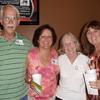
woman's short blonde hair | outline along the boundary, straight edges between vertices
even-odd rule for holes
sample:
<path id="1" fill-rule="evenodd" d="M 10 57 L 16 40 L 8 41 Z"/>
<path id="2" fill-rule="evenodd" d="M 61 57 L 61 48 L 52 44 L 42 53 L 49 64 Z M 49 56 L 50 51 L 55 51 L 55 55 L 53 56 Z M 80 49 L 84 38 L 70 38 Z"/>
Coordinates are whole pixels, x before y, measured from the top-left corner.
<path id="1" fill-rule="evenodd" d="M 79 52 L 80 52 L 80 45 L 78 40 L 76 36 L 70 32 L 66 32 L 68 33 L 64 33 L 61 37 L 59 41 L 59 50 L 62 50 L 63 46 L 63 38 L 66 36 L 70 37 L 72 40 L 76 45 L 76 51 Z"/>

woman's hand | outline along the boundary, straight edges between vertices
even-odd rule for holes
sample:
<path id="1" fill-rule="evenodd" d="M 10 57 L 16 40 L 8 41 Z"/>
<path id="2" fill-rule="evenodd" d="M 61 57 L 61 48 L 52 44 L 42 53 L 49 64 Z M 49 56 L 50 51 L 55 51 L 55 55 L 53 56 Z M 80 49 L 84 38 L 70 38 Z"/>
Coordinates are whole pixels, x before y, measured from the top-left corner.
<path id="1" fill-rule="evenodd" d="M 41 92 L 38 90 L 37 89 L 34 83 L 32 82 L 31 81 L 30 87 L 33 91 L 34 92 L 34 96 L 41 95 Z"/>
<path id="2" fill-rule="evenodd" d="M 100 90 L 100 80 L 98 80 L 96 81 L 90 82 L 90 84 L 91 88 L 98 89 Z"/>
<path id="3" fill-rule="evenodd" d="M 28 67 L 26 70 L 25 81 L 26 83 L 31 84 L 32 80 L 32 76 L 28 73 Z"/>

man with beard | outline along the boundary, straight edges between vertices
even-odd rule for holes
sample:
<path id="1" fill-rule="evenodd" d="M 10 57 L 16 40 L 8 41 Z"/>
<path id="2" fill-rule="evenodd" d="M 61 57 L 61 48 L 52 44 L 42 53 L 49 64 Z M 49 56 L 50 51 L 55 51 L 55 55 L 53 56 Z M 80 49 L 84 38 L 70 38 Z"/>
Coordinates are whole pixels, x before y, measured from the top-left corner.
<path id="1" fill-rule="evenodd" d="M 20 21 L 20 15 L 18 10 L 14 6 L 10 5 L 5 5 L 5 6 L 1 8 L 0 15 L 0 21 L 3 27 L 2 34 L 1 32 L 0 39 L 0 100 L 27 100 L 27 90 L 24 78 L 25 76 L 25 61 L 28 50 L 32 47 L 31 42 L 24 37 L 19 34 L 15 31 L 17 26 L 19 25 Z"/>

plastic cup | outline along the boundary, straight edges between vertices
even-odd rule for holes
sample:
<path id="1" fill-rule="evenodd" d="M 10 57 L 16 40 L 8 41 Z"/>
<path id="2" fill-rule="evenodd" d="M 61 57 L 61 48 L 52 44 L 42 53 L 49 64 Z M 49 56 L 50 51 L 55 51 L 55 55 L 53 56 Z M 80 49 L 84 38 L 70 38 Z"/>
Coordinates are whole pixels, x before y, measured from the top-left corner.
<path id="1" fill-rule="evenodd" d="M 85 80 L 87 88 L 88 94 L 94 95 L 98 95 L 98 89 L 95 89 L 91 87 L 89 82 L 96 81 L 97 80 L 96 69 L 90 69 L 92 70 L 88 70 L 84 75 L 85 76 Z"/>
<path id="2" fill-rule="evenodd" d="M 92 69 L 87 71 L 88 76 L 88 80 L 91 81 L 96 81 L 97 80 L 96 69 Z"/>
<path id="3" fill-rule="evenodd" d="M 42 77 L 41 74 L 35 73 L 37 74 L 33 74 L 32 77 L 33 81 L 38 84 L 41 85 L 41 81 Z"/>

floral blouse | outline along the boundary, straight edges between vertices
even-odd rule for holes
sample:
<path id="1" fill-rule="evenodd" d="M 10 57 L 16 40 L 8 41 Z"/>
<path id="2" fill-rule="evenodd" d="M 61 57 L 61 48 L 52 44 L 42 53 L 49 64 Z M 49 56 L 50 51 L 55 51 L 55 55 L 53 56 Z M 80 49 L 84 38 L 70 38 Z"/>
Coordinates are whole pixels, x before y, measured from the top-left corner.
<path id="1" fill-rule="evenodd" d="M 100 78 L 100 56 L 96 56 L 98 55 L 95 53 L 94 53 L 90 56 L 91 62 L 91 64 L 94 63 L 96 69 L 97 77 L 99 80 Z M 96 100 L 96 98 L 99 100 L 100 100 L 100 90 L 98 90 L 99 94 L 98 96 L 92 95 L 88 95 L 88 99 L 91 100 Z"/>
<path id="2" fill-rule="evenodd" d="M 48 100 L 52 97 L 54 96 L 56 90 L 57 84 L 57 76 L 59 72 L 58 64 L 57 63 L 57 59 L 58 55 L 55 49 L 51 49 L 51 63 L 46 66 L 44 66 L 41 62 L 39 58 L 39 51 L 36 47 L 35 49 L 32 49 L 28 54 L 28 77 L 30 77 L 31 79 L 32 75 L 32 74 L 36 73 L 34 72 L 41 74 L 42 76 L 42 91 L 39 95 L 34 92 L 36 91 L 33 91 L 29 86 L 29 95 L 34 98 L 36 99 L 34 100 Z"/>
<path id="3" fill-rule="evenodd" d="M 91 62 L 92 63 L 94 63 L 97 73 L 98 79 L 100 79 L 100 56 L 98 57 L 94 52 L 94 54 L 90 56 Z"/>

